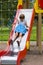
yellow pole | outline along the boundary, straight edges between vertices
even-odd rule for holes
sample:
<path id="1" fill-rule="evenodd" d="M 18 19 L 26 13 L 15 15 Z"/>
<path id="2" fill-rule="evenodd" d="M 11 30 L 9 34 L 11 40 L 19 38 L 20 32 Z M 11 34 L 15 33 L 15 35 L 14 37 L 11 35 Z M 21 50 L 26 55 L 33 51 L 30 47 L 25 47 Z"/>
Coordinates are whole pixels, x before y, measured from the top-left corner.
<path id="1" fill-rule="evenodd" d="M 20 5 L 22 6 L 23 4 L 23 0 L 18 0 L 17 10 Z"/>
<path id="2" fill-rule="evenodd" d="M 27 50 L 30 50 L 30 41 L 28 41 L 27 40 L 26 45 Z"/>
<path id="3" fill-rule="evenodd" d="M 23 1 L 24 0 L 18 0 L 18 4 L 21 5 L 22 5 Z"/>

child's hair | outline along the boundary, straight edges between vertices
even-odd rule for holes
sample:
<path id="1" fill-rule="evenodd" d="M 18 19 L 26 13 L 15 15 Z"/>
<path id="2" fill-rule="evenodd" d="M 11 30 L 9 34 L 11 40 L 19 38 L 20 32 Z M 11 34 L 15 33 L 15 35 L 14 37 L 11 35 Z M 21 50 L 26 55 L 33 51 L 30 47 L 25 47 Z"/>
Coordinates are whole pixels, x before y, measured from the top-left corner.
<path id="1" fill-rule="evenodd" d="M 19 18 L 22 19 L 26 18 L 25 17 L 24 13 L 23 15 L 22 13 Z"/>

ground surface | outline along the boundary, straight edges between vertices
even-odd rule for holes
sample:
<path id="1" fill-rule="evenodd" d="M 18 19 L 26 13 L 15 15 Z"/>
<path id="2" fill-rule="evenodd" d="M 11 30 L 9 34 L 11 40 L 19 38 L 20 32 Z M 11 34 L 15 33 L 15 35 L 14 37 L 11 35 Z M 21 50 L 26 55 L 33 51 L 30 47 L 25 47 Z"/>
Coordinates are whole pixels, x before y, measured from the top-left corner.
<path id="1" fill-rule="evenodd" d="M 39 50 L 35 43 L 37 42 L 31 42 L 31 44 L 30 51 L 28 51 L 26 56 L 24 60 L 22 61 L 21 65 L 43 65 L 43 52 L 40 56 L 38 49 Z M 6 44 L 4 44 L 3 41 L 0 45 L 0 48 L 1 50 L 6 48 Z M 42 45 L 42 49 L 43 51 L 43 47 Z"/>

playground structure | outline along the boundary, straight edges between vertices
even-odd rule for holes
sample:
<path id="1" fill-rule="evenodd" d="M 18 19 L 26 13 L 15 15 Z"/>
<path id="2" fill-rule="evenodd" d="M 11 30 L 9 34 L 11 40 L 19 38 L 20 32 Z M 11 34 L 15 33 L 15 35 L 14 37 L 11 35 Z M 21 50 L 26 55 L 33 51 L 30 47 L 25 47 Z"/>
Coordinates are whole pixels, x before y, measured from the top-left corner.
<path id="1" fill-rule="evenodd" d="M 40 10 L 39 11 L 37 9 L 34 10 L 34 9 L 22 9 L 24 7 L 22 5 L 23 4 L 23 1 L 22 0 L 18 0 L 18 6 L 17 7 L 18 9 L 17 9 L 17 12 L 14 20 L 14 23 L 13 23 L 12 30 L 10 34 L 10 37 L 7 44 L 8 44 L 7 48 L 5 50 L 3 50 L 2 51 L 0 50 L 0 64 L 16 64 L 16 65 L 20 65 L 20 62 L 24 58 L 27 52 L 27 49 L 29 49 L 30 48 L 30 43 L 29 43 L 30 42 L 30 34 L 31 34 L 32 26 L 33 25 L 33 20 L 34 20 L 35 11 L 36 11 L 36 13 L 39 13 L 40 16 L 40 13 L 42 13 L 42 9 L 41 12 L 39 13 Z M 20 50 L 18 48 L 16 43 L 16 41 L 14 42 L 15 44 L 14 44 L 14 47 L 15 49 L 14 50 L 13 56 L 11 54 L 12 53 L 12 49 L 10 48 L 10 44 L 9 41 L 13 34 L 14 31 L 14 29 L 16 25 L 16 22 L 17 22 L 17 18 L 19 19 L 19 15 L 22 13 L 23 13 L 25 16 L 26 17 L 26 20 L 29 27 L 29 30 L 26 32 L 26 34 L 23 36 L 23 38 L 22 38 L 22 42 L 20 43 Z M 41 35 L 39 35 L 38 43 L 40 43 L 39 45 L 39 51 L 41 52 L 41 39 L 40 39 L 41 38 Z M 41 26 L 39 21 L 38 24 Z M 38 1 L 36 0 L 37 1 L 35 4 L 37 4 Z M 37 29 L 41 30 L 40 28 Z M 39 18 L 41 20 L 41 17 Z M 40 34 L 41 32 L 38 32 Z M 36 5 L 34 7 L 36 7 Z M 27 15 L 29 15 L 27 16 Z M 37 10 L 37 11 L 36 10 Z M 16 39 L 17 40 L 17 39 Z M 25 41 L 24 41 L 25 40 Z"/>
<path id="2" fill-rule="evenodd" d="M 43 1 L 39 0 L 36 0 L 34 7 L 35 8 L 35 12 L 38 13 L 43 13 Z"/>

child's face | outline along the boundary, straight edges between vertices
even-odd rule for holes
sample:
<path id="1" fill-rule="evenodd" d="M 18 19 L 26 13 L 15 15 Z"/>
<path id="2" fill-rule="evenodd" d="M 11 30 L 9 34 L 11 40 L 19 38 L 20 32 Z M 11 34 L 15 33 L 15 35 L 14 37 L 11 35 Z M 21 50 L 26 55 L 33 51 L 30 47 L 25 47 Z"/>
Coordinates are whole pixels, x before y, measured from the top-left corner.
<path id="1" fill-rule="evenodd" d="M 23 18 L 19 19 L 23 22 L 24 19 Z"/>
<path id="2" fill-rule="evenodd" d="M 20 21 L 21 19 L 22 23 L 25 17 L 22 13 L 20 16 Z"/>

